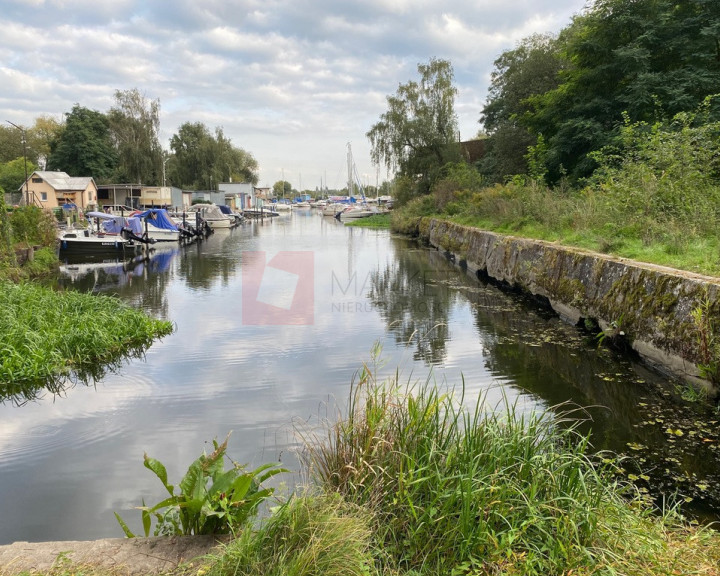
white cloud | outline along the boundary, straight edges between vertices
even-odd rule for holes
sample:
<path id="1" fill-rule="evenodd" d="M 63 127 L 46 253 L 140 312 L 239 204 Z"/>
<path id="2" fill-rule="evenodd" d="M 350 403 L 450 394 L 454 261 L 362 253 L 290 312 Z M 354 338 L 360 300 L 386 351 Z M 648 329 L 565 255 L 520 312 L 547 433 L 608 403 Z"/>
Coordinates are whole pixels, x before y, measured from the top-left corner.
<path id="1" fill-rule="evenodd" d="M 326 172 L 344 164 L 345 142 L 352 142 L 359 173 L 374 173 L 365 134 L 386 109 L 386 97 L 395 93 L 399 84 L 417 78 L 417 64 L 438 56 L 452 61 L 459 93 L 456 105 L 462 138 L 475 135 L 494 60 L 524 37 L 537 32 L 560 31 L 584 5 L 584 0 L 487 0 L 481 3 L 449 3 L 438 0 L 368 0 L 338 3 L 334 0 L 210 0 L 200 4 L 192 0 L 173 2 L 126 0 L 106 3 L 95 0 L 6 0 L 0 22 L 4 34 L 0 44 L 0 114 L 17 123 L 30 124 L 41 114 L 60 116 L 76 103 L 103 111 L 112 106 L 114 91 L 136 88 L 161 102 L 161 131 L 164 145 L 183 122 L 203 121 L 212 129 L 220 125 L 234 144 L 252 153 L 261 165 L 260 183 L 269 185 L 280 178 L 284 166 L 289 175 L 301 173 L 304 186 L 320 182 Z M 295 186 L 299 179 L 288 176 Z"/>

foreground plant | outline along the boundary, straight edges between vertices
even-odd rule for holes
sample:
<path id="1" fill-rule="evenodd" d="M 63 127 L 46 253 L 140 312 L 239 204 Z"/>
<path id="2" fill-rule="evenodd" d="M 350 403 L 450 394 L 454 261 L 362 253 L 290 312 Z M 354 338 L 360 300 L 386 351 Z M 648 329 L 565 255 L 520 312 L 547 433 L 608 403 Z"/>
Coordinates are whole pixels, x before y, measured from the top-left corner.
<path id="1" fill-rule="evenodd" d="M 237 575 L 258 576 L 370 576 L 374 571 L 370 516 L 367 511 L 347 503 L 337 494 L 295 496 L 278 508 L 266 522 L 256 531 L 244 531 L 238 539 L 228 544 L 213 562 L 205 576 Z"/>
<path id="2" fill-rule="evenodd" d="M 274 494 L 273 488 L 261 487 L 262 483 L 285 470 L 273 464 L 267 464 L 248 472 L 245 467 L 233 462 L 231 469 L 225 470 L 224 461 L 229 436 L 221 444 L 213 440 L 214 451 L 208 455 L 204 453 L 191 464 L 178 486 L 180 492 L 176 494 L 174 485 L 168 483 L 166 467 L 159 461 L 144 455 L 144 466 L 153 472 L 162 483 L 170 496 L 151 507 L 140 506 L 145 537 L 149 536 L 153 515 L 156 520 L 155 535 L 178 535 L 235 534 L 255 516 L 261 503 Z M 136 537 L 119 515 L 114 513 L 128 538 Z"/>
<path id="3" fill-rule="evenodd" d="M 612 474 L 614 458 L 600 459 L 591 455 L 589 439 L 550 413 L 525 413 L 506 401 L 499 410 L 480 399 L 472 410 L 464 407 L 462 395 L 458 400 L 431 385 L 399 386 L 397 377 L 388 383 L 377 383 L 367 368 L 353 389 L 346 417 L 332 425 L 324 442 L 313 438 L 307 444 L 307 461 L 311 477 L 326 490 L 340 493 L 347 501 L 371 511 L 375 519 L 373 531 L 383 570 L 396 573 L 471 575 L 492 574 L 717 574 L 720 537 L 712 530 L 689 530 L 674 509 L 656 516 L 628 485 L 620 484 Z"/>

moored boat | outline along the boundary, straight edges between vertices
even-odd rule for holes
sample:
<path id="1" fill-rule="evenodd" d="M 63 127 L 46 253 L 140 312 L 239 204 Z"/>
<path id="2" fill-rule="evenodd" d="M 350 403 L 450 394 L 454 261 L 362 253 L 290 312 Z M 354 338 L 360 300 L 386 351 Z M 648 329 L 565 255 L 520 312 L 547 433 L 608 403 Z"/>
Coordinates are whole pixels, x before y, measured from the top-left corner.
<path id="1" fill-rule="evenodd" d="M 65 229 L 58 234 L 60 256 L 89 256 L 108 255 L 131 256 L 136 254 L 142 249 L 142 243 L 125 237 L 120 234 L 109 234 L 99 233 L 89 229 Z"/>
<path id="2" fill-rule="evenodd" d="M 148 237 L 157 241 L 170 242 L 179 242 L 181 235 L 179 227 L 172 221 L 165 209 L 152 208 L 135 215 L 142 223 L 143 227 L 143 231 Z"/>
<path id="3" fill-rule="evenodd" d="M 222 229 L 229 229 L 235 225 L 234 216 L 232 219 L 223 213 L 217 205 L 213 204 L 202 205 L 198 204 L 200 216 L 213 230 Z"/>

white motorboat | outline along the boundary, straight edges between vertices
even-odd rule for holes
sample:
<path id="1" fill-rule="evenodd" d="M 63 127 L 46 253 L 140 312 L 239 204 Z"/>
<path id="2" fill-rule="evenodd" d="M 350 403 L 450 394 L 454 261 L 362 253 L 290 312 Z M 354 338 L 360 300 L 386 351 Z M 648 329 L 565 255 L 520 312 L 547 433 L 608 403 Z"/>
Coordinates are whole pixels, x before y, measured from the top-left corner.
<path id="1" fill-rule="evenodd" d="M 141 221 L 142 234 L 146 237 L 158 242 L 178 242 L 181 237 L 181 232 L 179 228 L 176 224 L 170 217 L 165 209 L 152 208 L 143 212 L 134 214 L 132 218 L 137 218 Z"/>
<path id="2" fill-rule="evenodd" d="M 198 204 L 201 219 L 205 221 L 213 230 L 222 229 L 228 229 L 236 225 L 234 217 L 230 217 L 222 212 L 218 206 L 214 204 L 202 205 Z"/>
<path id="3" fill-rule="evenodd" d="M 336 214 L 335 217 L 341 221 L 357 219 L 372 216 L 378 213 L 377 210 L 370 207 L 365 204 L 355 205 L 347 207 Z"/>
<path id="4" fill-rule="evenodd" d="M 276 202 L 272 203 L 272 207 L 276 211 L 291 211 L 294 205 L 287 199 L 280 199 Z"/>

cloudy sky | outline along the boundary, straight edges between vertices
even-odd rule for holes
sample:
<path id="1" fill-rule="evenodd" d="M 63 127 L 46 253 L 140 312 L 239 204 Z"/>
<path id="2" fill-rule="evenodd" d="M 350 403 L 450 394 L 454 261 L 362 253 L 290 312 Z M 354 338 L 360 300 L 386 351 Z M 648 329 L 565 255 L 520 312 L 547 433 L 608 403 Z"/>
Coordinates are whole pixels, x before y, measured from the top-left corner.
<path id="1" fill-rule="evenodd" d="M 169 149 L 169 139 L 183 122 L 202 122 L 212 129 L 220 126 L 235 145 L 253 154 L 260 166 L 260 185 L 271 185 L 284 177 L 296 188 L 343 187 L 347 175 L 346 146 L 350 142 L 357 170 L 364 183 L 382 182 L 387 174 L 370 163 L 366 133 L 387 109 L 386 97 L 395 94 L 399 84 L 418 79 L 417 65 L 433 58 L 447 59 L 453 64 L 457 89 L 456 110 L 462 139 L 471 139 L 480 129 L 478 122 L 496 57 L 530 34 L 560 31 L 586 6 L 583 0 L 0 0 L 0 119 L 28 126 L 45 113 L 60 119 L 76 103 L 106 113 L 114 103 L 113 91 L 137 88 L 150 99 L 161 100 L 161 144 Z"/>

